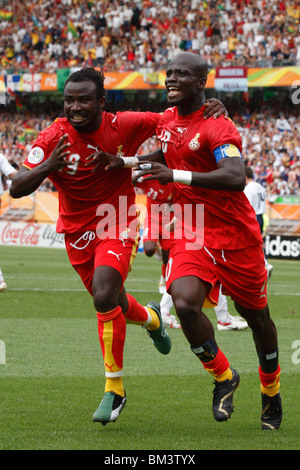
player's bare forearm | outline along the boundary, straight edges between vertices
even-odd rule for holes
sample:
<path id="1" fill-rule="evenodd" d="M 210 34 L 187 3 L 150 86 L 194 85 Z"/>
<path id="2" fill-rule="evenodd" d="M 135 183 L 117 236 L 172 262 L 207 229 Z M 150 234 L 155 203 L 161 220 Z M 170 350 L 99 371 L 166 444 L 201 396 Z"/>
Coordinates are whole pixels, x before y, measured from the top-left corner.
<path id="1" fill-rule="evenodd" d="M 10 193 L 13 198 L 19 198 L 30 194 L 37 190 L 40 185 L 49 174 L 57 170 L 61 170 L 69 164 L 67 158 L 70 152 L 68 149 L 71 145 L 67 141 L 68 135 L 64 134 L 59 140 L 49 158 L 31 170 L 23 166 L 21 168 L 13 178 L 10 188 Z"/>
<path id="2" fill-rule="evenodd" d="M 231 158 L 226 158 L 220 161 L 217 169 L 210 172 L 203 173 L 193 172 L 192 175 L 192 184 L 190 185 L 209 189 L 235 191 L 243 191 L 245 184 L 245 166 L 243 160 L 237 157 L 233 157 Z"/>
<path id="3" fill-rule="evenodd" d="M 14 198 L 20 198 L 28 195 L 33 193 L 41 184 L 48 175 L 49 172 L 45 166 L 44 170 L 41 164 L 39 167 L 31 170 L 25 167 L 21 167 L 21 168 L 14 176 L 11 184 L 9 189 L 10 195 Z"/>
<path id="4" fill-rule="evenodd" d="M 243 160 L 240 158 L 231 157 L 233 158 L 226 158 L 220 161 L 217 169 L 209 172 L 202 173 L 198 172 L 174 170 L 155 162 L 151 163 L 148 160 L 148 166 L 139 173 L 139 177 L 144 177 L 145 180 L 150 180 L 155 179 L 164 184 L 171 182 L 177 182 L 197 187 L 216 190 L 241 191 L 245 188 L 245 168 Z"/>
<path id="5" fill-rule="evenodd" d="M 166 162 L 163 154 L 161 150 L 159 149 L 156 150 L 149 154 L 141 155 L 138 156 L 138 160 L 142 163 L 145 161 L 154 162 L 160 163 L 166 165 Z"/>
<path id="6" fill-rule="evenodd" d="M 107 153 L 102 151 L 96 152 L 87 157 L 85 165 L 88 166 L 92 166 L 92 172 L 96 171 L 98 167 L 103 167 L 107 170 L 119 168 L 134 168 L 139 166 L 139 163 L 143 163 L 145 160 L 153 162 L 158 162 L 162 163 L 166 165 L 164 157 L 160 149 L 146 155 L 130 157 L 131 156 L 120 156 Z"/>

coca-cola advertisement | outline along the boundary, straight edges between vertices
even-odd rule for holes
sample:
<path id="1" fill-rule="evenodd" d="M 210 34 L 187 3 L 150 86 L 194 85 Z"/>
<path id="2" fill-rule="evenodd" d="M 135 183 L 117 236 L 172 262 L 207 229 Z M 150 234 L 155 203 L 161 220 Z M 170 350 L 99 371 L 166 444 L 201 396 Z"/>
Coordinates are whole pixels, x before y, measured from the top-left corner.
<path id="1" fill-rule="evenodd" d="M 2 221 L 0 224 L 0 245 L 23 246 L 30 246 L 62 248 L 65 248 L 64 239 L 64 235 L 56 232 L 56 224 L 48 224 L 30 223 L 7 221 Z"/>

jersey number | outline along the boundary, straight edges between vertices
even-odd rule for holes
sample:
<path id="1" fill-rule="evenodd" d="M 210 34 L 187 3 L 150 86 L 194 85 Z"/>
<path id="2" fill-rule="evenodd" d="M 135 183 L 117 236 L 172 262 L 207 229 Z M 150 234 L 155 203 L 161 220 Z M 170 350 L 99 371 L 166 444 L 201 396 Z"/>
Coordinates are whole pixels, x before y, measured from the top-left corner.
<path id="1" fill-rule="evenodd" d="M 76 172 L 77 171 L 80 159 L 80 155 L 78 154 L 71 154 L 68 158 L 67 156 L 68 163 L 67 168 L 68 168 L 66 172 L 67 173 L 71 175 L 74 175 Z M 62 171 L 61 169 L 60 171 Z"/>
<path id="2" fill-rule="evenodd" d="M 263 193 L 258 193 L 258 210 L 260 210 L 262 202 L 263 204 L 265 200 L 265 194 Z"/>
<path id="3" fill-rule="evenodd" d="M 161 134 L 158 137 L 162 144 L 161 145 L 162 152 L 165 153 L 167 152 L 168 143 L 166 143 L 170 140 L 171 134 L 169 131 L 165 130 L 163 130 Z"/>

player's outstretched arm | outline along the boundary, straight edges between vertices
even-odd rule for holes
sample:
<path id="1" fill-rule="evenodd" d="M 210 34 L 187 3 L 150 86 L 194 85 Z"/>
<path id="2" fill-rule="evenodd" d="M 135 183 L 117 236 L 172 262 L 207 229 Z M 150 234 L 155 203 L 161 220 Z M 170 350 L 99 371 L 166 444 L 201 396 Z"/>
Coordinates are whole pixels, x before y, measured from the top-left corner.
<path id="1" fill-rule="evenodd" d="M 179 183 L 209 189 L 235 191 L 243 191 L 245 184 L 245 166 L 243 160 L 238 157 L 234 157 L 230 158 L 225 158 L 220 161 L 216 170 L 204 173 L 171 169 L 158 163 L 144 162 L 148 165 L 144 169 L 139 165 L 142 171 L 138 175 L 144 178 L 144 180 L 150 180 L 155 179 L 164 185 L 170 182 Z"/>
<path id="2" fill-rule="evenodd" d="M 108 170 L 115 168 L 132 168 L 139 167 L 139 164 L 144 162 L 145 160 L 153 162 L 160 162 L 165 164 L 165 160 L 161 150 L 157 150 L 149 154 L 145 155 L 133 156 L 120 156 L 107 153 L 102 151 L 96 152 L 87 157 L 88 163 L 87 161 L 86 166 L 93 166 L 92 172 L 96 171 L 96 168 L 103 167 Z"/>
<path id="3" fill-rule="evenodd" d="M 13 177 L 9 190 L 10 194 L 13 198 L 19 198 L 33 193 L 41 184 L 48 175 L 54 171 L 64 168 L 68 163 L 66 158 L 69 154 L 68 148 L 71 144 L 66 143 L 67 135 L 63 135 L 60 139 L 49 158 L 34 168 L 30 169 L 23 166 L 20 169 Z"/>

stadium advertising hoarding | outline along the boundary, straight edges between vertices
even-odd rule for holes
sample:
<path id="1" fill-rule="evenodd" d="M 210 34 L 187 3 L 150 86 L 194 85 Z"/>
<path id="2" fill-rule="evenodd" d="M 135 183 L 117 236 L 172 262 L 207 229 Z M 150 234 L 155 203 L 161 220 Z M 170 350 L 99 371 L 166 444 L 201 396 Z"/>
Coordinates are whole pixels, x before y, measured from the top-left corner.
<path id="1" fill-rule="evenodd" d="M 228 67 L 224 68 L 220 68 L 216 68 L 215 83 L 215 87 L 216 91 L 229 92 L 233 92 L 238 91 L 243 92 L 247 92 L 248 90 L 247 67 Z"/>
<path id="2" fill-rule="evenodd" d="M 0 245 L 13 246 L 17 246 L 59 248 L 65 248 L 64 238 L 64 234 L 60 234 L 56 232 L 56 224 L 46 223 L 42 223 L 7 221 L 0 221 Z M 140 232 L 141 239 L 139 244 L 138 251 L 143 251 L 142 237 L 143 231 L 141 227 Z"/>
<path id="3" fill-rule="evenodd" d="M 56 224 L 32 223 L 9 221 L 2 221 L 0 224 L 0 245 L 21 246 L 63 248 L 65 247 L 64 240 L 64 235 L 56 232 Z"/>
<path id="4" fill-rule="evenodd" d="M 56 224 L 45 223 L 41 223 L 6 221 L 0 221 L 0 245 L 40 247 L 61 248 L 65 248 L 64 238 L 64 234 L 58 234 L 56 231 Z M 271 259 L 281 259 L 300 260 L 300 237 L 277 235 L 266 235 L 265 246 L 266 256 Z M 143 251 L 143 244 L 140 240 L 138 251 Z M 141 240 L 142 240 L 143 227 L 141 227 Z"/>
<path id="5" fill-rule="evenodd" d="M 287 67 L 267 68 L 255 68 L 233 67 L 211 69 L 209 72 L 206 87 L 218 89 L 226 84 L 224 91 L 234 91 L 231 86 L 238 81 L 249 88 L 258 87 L 290 87 L 295 83 L 300 81 L 300 67 L 294 66 L 285 66 Z M 6 92 L 14 93 L 23 92 L 58 91 L 62 92 L 66 80 L 70 73 L 71 73 L 79 68 L 66 68 L 64 69 L 58 69 L 56 73 L 36 73 L 12 74 L 0 75 L 0 92 L 4 96 Z M 105 75 L 105 86 L 107 90 L 144 89 L 164 89 L 165 71 L 160 71 L 155 73 L 156 77 L 153 81 L 153 74 L 140 70 L 129 72 L 107 72 Z M 238 91 L 243 91 L 238 83 L 239 88 Z"/>
<path id="6" fill-rule="evenodd" d="M 265 251 L 267 259 L 279 259 L 300 260 L 300 236 L 276 235 L 267 235 L 265 241 Z"/>

